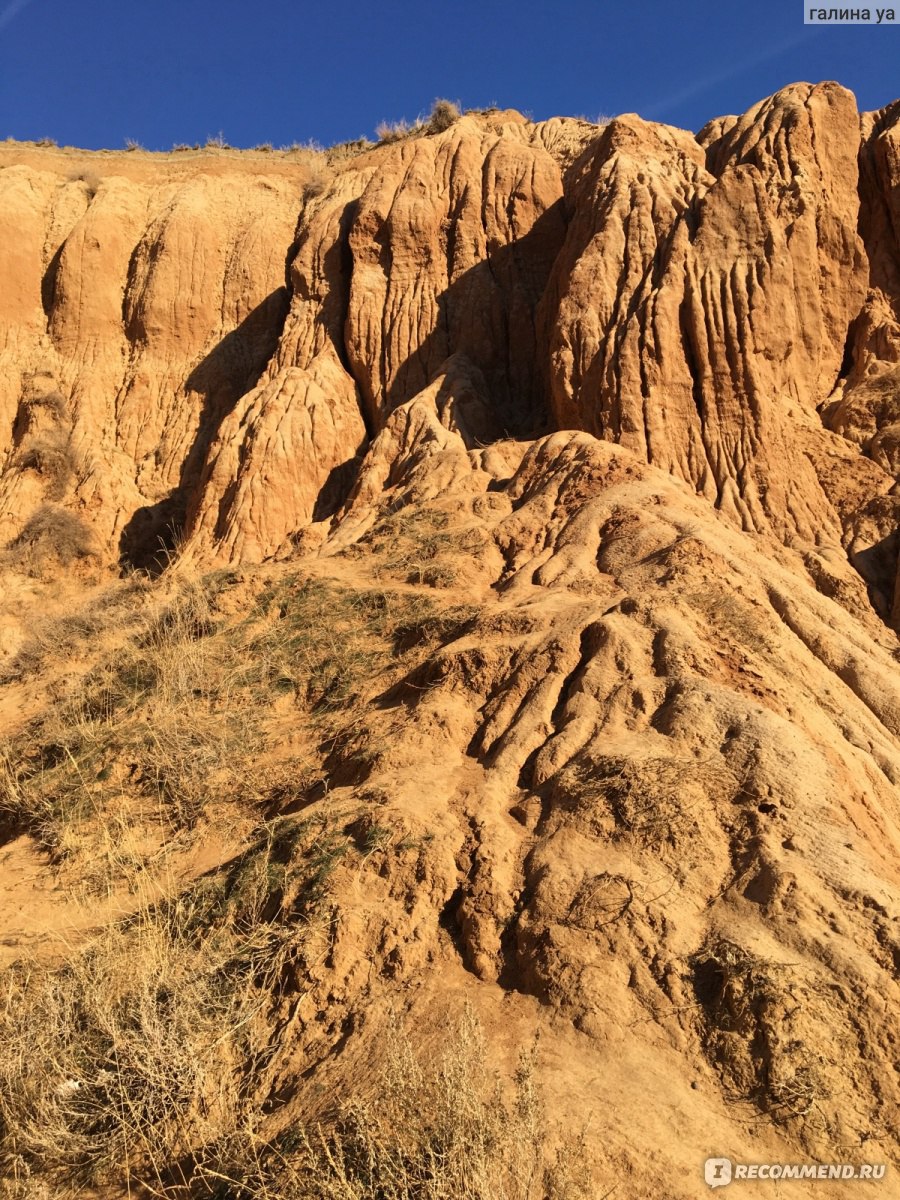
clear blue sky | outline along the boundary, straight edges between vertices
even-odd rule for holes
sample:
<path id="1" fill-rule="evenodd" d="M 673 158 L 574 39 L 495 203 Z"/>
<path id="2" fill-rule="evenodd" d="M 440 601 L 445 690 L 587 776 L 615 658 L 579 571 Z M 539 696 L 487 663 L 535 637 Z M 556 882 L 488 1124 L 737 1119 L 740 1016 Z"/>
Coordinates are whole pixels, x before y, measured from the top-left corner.
<path id="1" fill-rule="evenodd" d="M 543 117 L 555 114 L 609 115 L 629 111 L 697 130 L 711 116 L 740 111 L 790 81 L 835 79 L 854 90 L 862 108 L 874 108 L 900 96 L 900 28 L 804 27 L 801 0 L 627 0 L 622 4 L 587 0 L 444 0 L 366 0 L 13 0 L 0 0 L 0 137 L 55 138 L 60 144 L 120 148 L 129 137 L 154 150 L 220 133 L 234 146 L 314 140 L 326 144 L 371 133 L 381 119 L 414 118 L 441 95 L 475 108 L 494 103 Z"/>

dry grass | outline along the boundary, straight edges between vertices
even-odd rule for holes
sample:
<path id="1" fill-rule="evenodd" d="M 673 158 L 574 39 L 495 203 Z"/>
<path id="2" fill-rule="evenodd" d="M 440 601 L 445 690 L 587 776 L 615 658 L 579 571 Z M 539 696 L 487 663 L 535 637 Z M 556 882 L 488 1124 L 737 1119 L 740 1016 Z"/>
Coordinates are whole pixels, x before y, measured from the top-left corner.
<path id="1" fill-rule="evenodd" d="M 611 756 L 571 763 L 554 783 L 554 792 L 559 801 L 575 811 L 595 833 L 616 838 L 625 838 L 652 849 L 679 848 L 686 844 L 697 827 L 697 809 L 704 809 L 712 798 L 733 794 L 738 784 L 732 773 L 714 761 L 700 762 L 661 757 L 639 759 Z"/>
<path id="2" fill-rule="evenodd" d="M 532 1062 L 522 1059 L 511 1099 L 485 1065 L 481 1025 L 469 1014 L 450 1033 L 443 1055 L 427 1067 L 413 1052 L 408 1038 L 394 1030 L 383 1069 L 372 1080 L 372 1096 L 352 1099 L 329 1125 L 293 1128 L 268 1140 L 247 1083 L 258 1084 L 267 1003 L 264 990 L 222 954 L 204 950 L 203 970 L 196 969 L 197 944 L 180 944 L 156 928 L 143 931 L 137 962 L 110 941 L 96 944 L 60 972 L 20 971 L 8 977 L 0 1003 L 0 1028 L 5 1036 L 0 1055 L 0 1161 L 7 1179 L 28 1195 L 49 1184 L 62 1196 L 88 1186 L 143 1186 L 156 1195 L 278 1200 L 585 1200 L 592 1195 L 584 1147 L 577 1138 L 567 1138 L 552 1162 L 545 1157 L 549 1129 L 536 1094 Z M 39 1024 L 39 1042 L 29 1037 L 26 1016 Z M 34 1052 L 44 1052 L 41 1073 L 33 1071 Z"/>
<path id="3" fill-rule="evenodd" d="M 372 694 L 373 684 L 387 684 L 407 651 L 427 648 L 459 636 L 476 611 L 470 607 L 439 608 L 429 597 L 378 589 L 349 590 L 316 580 L 295 579 L 284 584 L 277 592 L 263 597 L 263 604 L 277 609 L 277 619 L 249 642 L 252 658 L 265 665 L 269 685 L 278 690 L 293 690 L 322 726 L 333 727 L 335 714 L 343 722 Z"/>
<path id="4" fill-rule="evenodd" d="M 249 1199 L 278 1196 L 281 1200 L 586 1200 L 594 1195 L 582 1137 L 563 1137 L 548 1124 L 535 1084 L 533 1052 L 522 1054 L 511 1088 L 489 1069 L 483 1027 L 469 1009 L 449 1030 L 443 1051 L 435 1058 L 416 1054 L 407 1033 L 396 1024 L 389 1030 L 380 1070 L 375 1073 L 365 1094 L 350 1098 L 329 1123 L 291 1128 L 267 1145 L 247 1134 L 235 1138 L 201 1176 L 210 1182 L 213 1196 Z M 555 1156 L 548 1155 L 548 1142 L 555 1134 L 561 1144 Z"/>
<path id="5" fill-rule="evenodd" d="M 806 1037 L 789 1035 L 803 1017 L 808 993 L 795 971 L 797 964 L 779 963 L 754 954 L 729 939 L 720 937 L 711 939 L 691 960 L 695 993 L 704 1015 L 702 1034 L 708 1055 L 738 1095 L 754 1100 L 776 1123 L 807 1118 L 827 1097 L 815 1057 L 810 1056 Z"/>
<path id="6" fill-rule="evenodd" d="M 450 100 L 440 98 L 435 100 L 432 109 L 428 122 L 428 132 L 439 133 L 449 128 L 459 120 L 462 114 L 458 105 Z"/>
<path id="7" fill-rule="evenodd" d="M 143 908 L 135 918 L 109 928 L 56 963 L 20 962 L 0 975 L 0 1169 L 9 1194 L 73 1196 L 85 1187 L 144 1188 L 156 1196 L 297 1200 L 586 1200 L 592 1193 L 582 1138 L 564 1137 L 545 1118 L 534 1081 L 534 1053 L 522 1056 L 515 1079 L 504 1085 L 489 1068 L 483 1030 L 470 1012 L 450 1029 L 442 1054 L 419 1057 L 398 1026 L 371 1048 L 373 1062 L 382 1062 L 365 1087 L 318 1124 L 295 1124 L 278 1135 L 267 1134 L 264 1113 L 270 1085 L 268 1070 L 279 1041 L 279 1003 L 286 979 L 313 978 L 328 953 L 334 872 L 349 855 L 357 872 L 366 850 L 354 848 L 347 823 L 284 818 L 268 824 L 241 858 L 171 901 Z"/>
<path id="8" fill-rule="evenodd" d="M 68 406 L 65 399 L 58 390 L 43 391 L 39 388 L 24 401 L 30 411 L 38 410 L 47 413 L 53 422 L 60 424 L 68 419 Z M 79 180 L 87 180 L 87 175 L 82 172 L 73 177 Z M 36 378 L 39 382 L 41 376 Z M 35 381 L 31 381 L 33 386 Z"/>
<path id="9" fill-rule="evenodd" d="M 405 508 L 383 518 L 359 544 L 362 550 L 369 551 L 375 557 L 374 570 L 375 578 L 394 578 L 407 583 L 437 588 L 450 588 L 459 582 L 463 560 L 477 555 L 484 545 L 483 533 L 476 529 L 451 528 L 447 514 L 437 509 L 421 508 Z"/>
<path id="10" fill-rule="evenodd" d="M 203 582 L 177 579 L 162 584 L 173 591 L 162 604 L 153 605 L 151 584 L 141 585 L 131 603 L 100 604 L 55 624 L 23 650 L 12 675 L 39 670 L 50 652 L 76 654 L 85 637 L 102 637 L 104 619 L 117 623 L 119 643 L 23 732 L 0 745 L 0 815 L 14 827 L 30 831 L 58 863 L 79 864 L 81 883 L 103 891 L 116 876 L 131 878 L 146 856 L 175 831 L 195 828 L 210 805 L 234 804 L 250 813 L 284 787 L 264 765 L 272 706 L 279 697 L 295 708 L 325 760 L 339 733 L 358 727 L 370 699 L 416 656 L 459 635 L 472 616 L 473 609 L 440 609 L 426 598 L 374 590 L 357 591 L 314 580 L 287 578 L 264 594 L 244 622 L 229 622 L 216 611 L 216 590 L 227 586 L 227 579 L 212 577 Z M 321 762 L 305 763 L 305 773 L 321 774 Z M 281 770 L 301 774 L 289 760 Z"/>
<path id="11" fill-rule="evenodd" d="M 43 504 L 32 514 L 17 537 L 9 544 L 4 555 L 7 565 L 35 574 L 40 574 L 53 564 L 68 567 L 79 561 L 92 558 L 96 553 L 96 543 L 91 529 L 81 517 L 55 504 Z"/>
<path id="12" fill-rule="evenodd" d="M 446 99 L 436 99 L 429 116 L 425 118 L 421 117 L 411 124 L 404 119 L 394 122 L 383 121 L 376 127 L 376 135 L 380 144 L 389 144 L 409 138 L 444 132 L 459 120 L 462 114 L 457 104 Z"/>
<path id="13" fill-rule="evenodd" d="M 45 433 L 32 436 L 24 445 L 18 461 L 19 468 L 34 470 L 41 476 L 45 484 L 45 494 L 48 500 L 57 501 L 64 497 L 75 474 L 78 466 L 78 458 L 72 447 L 70 437 L 60 429 L 53 429 Z"/>
<path id="14" fill-rule="evenodd" d="M 160 1180 L 183 1155 L 236 1120 L 241 1093 L 235 1076 L 242 1038 L 258 1000 L 250 983 L 229 971 L 230 948 L 218 949 L 209 938 L 199 944 L 148 920 L 136 934 L 111 929 L 89 947 L 71 956 L 62 969 L 24 966 L 6 974 L 0 1004 L 0 1161 L 5 1174 L 17 1178 L 38 1175 L 53 1181 L 81 1185 L 110 1181 L 123 1174 Z"/>
<path id="15" fill-rule="evenodd" d="M 109 620 L 118 638 L 61 701 L 1 748 L 0 812 L 102 887 L 124 877 L 138 896 L 137 915 L 46 961 L 22 961 L 0 974 L 0 1172 L 7 1196 L 66 1196 L 106 1187 L 180 1200 L 195 1196 L 263 1200 L 581 1200 L 591 1195 L 581 1142 L 563 1139 L 560 1155 L 547 1161 L 547 1143 L 560 1140 L 541 1110 L 530 1059 L 504 1084 L 488 1069 L 483 1033 L 470 1013 L 450 1033 L 442 1055 L 419 1058 L 402 1030 L 370 1049 L 375 1069 L 366 1087 L 327 1119 L 273 1134 L 267 1119 L 276 1065 L 283 1071 L 282 1026 L 300 994 L 313 990 L 331 951 L 342 886 L 358 878 L 370 856 L 401 852 L 405 844 L 358 795 L 346 810 L 327 790 L 313 817 L 287 814 L 262 823 L 241 855 L 179 892 L 166 858 L 175 831 L 192 825 L 216 803 L 232 801 L 247 815 L 269 801 L 256 762 L 265 752 L 274 700 L 327 745 L 358 725 L 386 685 L 470 626 L 473 608 L 450 608 L 411 590 L 352 589 L 324 580 L 281 576 L 262 594 L 220 604 L 228 588 L 243 584 L 226 573 L 195 581 L 174 574 L 70 618 L 77 626 L 55 631 L 43 653 L 64 656 L 66 639 L 76 661 Z"/>
<path id="16" fill-rule="evenodd" d="M 151 582 L 143 575 L 135 574 L 115 585 L 104 589 L 79 607 L 54 615 L 46 610 L 24 613 L 23 625 L 27 632 L 26 639 L 14 656 L 0 668 L 0 685 L 37 675 L 61 660 L 76 659 L 84 661 L 101 638 L 123 641 L 144 618 L 144 604 L 152 598 Z"/>
<path id="17" fill-rule="evenodd" d="M 145 907 L 130 921 L 107 928 L 89 944 L 70 951 L 63 964 L 19 963 L 0 976 L 0 1170 L 7 1179 L 45 1181 L 57 1187 L 142 1183 L 163 1194 L 184 1182 L 205 1153 L 251 1121 L 273 1030 L 285 962 L 314 952 L 317 908 L 327 896 L 328 878 L 350 842 L 321 823 L 284 820 L 264 827 L 258 839 L 237 862 L 167 903 Z"/>
<path id="18" fill-rule="evenodd" d="M 15 825 L 30 830 L 56 859 L 89 859 L 102 878 L 124 865 L 118 858 L 108 859 L 109 846 L 129 845 L 126 829 L 163 830 L 193 826 L 207 802 L 243 791 L 247 763 L 259 745 L 260 707 L 246 711 L 241 676 L 244 669 L 225 637 L 216 637 L 207 596 L 199 586 L 188 586 L 154 616 L 142 618 L 130 640 L 110 658 L 97 664 L 64 701 L 48 710 L 21 735 L 0 747 L 0 811 Z"/>

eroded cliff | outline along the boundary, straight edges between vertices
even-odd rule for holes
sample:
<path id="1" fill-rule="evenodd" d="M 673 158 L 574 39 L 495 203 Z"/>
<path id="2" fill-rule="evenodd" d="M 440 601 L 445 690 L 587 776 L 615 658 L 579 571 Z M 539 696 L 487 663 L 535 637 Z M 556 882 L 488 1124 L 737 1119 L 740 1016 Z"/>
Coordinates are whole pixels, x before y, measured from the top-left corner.
<path id="1" fill-rule="evenodd" d="M 64 741 L 73 762 L 87 750 L 52 730 L 48 703 L 91 697 L 86 728 L 104 739 L 90 820 L 107 805 L 136 825 L 150 770 L 121 713 L 147 732 L 160 720 L 159 675 L 116 704 L 77 623 L 62 649 L 35 634 L 35 604 L 73 605 L 78 581 L 53 602 L 54 536 L 70 530 L 62 558 L 91 584 L 134 566 L 206 573 L 209 608 L 186 629 L 186 647 L 228 644 L 239 660 L 217 687 L 181 682 L 200 740 L 174 774 L 197 789 L 186 825 L 215 832 L 219 803 L 315 823 L 350 851 L 330 882 L 318 956 L 305 948 L 279 978 L 261 1112 L 279 1128 L 320 1088 L 356 1081 L 398 1005 L 424 1034 L 438 1032 L 448 999 L 469 998 L 503 1049 L 512 1031 L 543 1034 L 547 1096 L 566 1119 L 590 1110 L 596 1187 L 626 1197 L 698 1195 L 702 1158 L 720 1151 L 747 1160 L 886 1161 L 897 1155 L 900 792 L 896 471 L 900 470 L 900 106 L 860 116 L 848 91 L 800 83 L 695 135 L 626 115 L 601 128 L 575 119 L 533 124 L 513 113 L 467 114 L 446 128 L 363 150 L 315 174 L 308 161 L 231 155 L 184 161 L 0 145 L 0 417 L 7 432 L 0 483 L 6 578 L 7 803 L 18 833 L 55 852 L 52 870 L 80 869 L 76 850 L 60 851 L 51 754 L 48 785 L 32 750 Z M 248 746 L 236 769 L 203 740 L 214 722 L 245 722 Z M 283 893 L 261 921 L 290 923 Z M 213 874 L 230 866 L 221 846 L 204 860 Z M 13 945 L 28 922 L 7 918 Z"/>

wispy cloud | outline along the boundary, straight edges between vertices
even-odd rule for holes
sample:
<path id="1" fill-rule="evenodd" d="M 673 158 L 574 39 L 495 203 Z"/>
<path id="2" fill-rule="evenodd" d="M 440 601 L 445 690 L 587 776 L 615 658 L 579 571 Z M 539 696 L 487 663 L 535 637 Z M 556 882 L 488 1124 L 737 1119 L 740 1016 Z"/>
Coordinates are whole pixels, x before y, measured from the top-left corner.
<path id="1" fill-rule="evenodd" d="M 11 0 L 0 12 L 0 32 L 25 8 L 33 1 L 31 0 Z"/>
<path id="2" fill-rule="evenodd" d="M 684 102 L 771 60 L 793 48 L 809 41 L 818 31 L 805 28 L 793 36 L 766 48 L 760 53 L 747 59 L 733 63 L 725 69 L 696 80 L 686 87 L 665 97 L 643 106 L 637 110 L 644 118 L 655 119 L 666 116 L 670 110 Z"/>

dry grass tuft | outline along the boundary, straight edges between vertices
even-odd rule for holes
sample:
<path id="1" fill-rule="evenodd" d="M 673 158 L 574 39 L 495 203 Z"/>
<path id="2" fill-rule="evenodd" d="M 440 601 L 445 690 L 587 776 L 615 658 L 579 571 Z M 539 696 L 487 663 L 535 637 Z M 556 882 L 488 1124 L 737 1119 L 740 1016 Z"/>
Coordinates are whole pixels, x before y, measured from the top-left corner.
<path id="1" fill-rule="evenodd" d="M 410 123 L 404 119 L 394 122 L 383 121 L 376 128 L 376 135 L 380 144 L 389 144 L 415 137 L 444 132 L 459 120 L 462 114 L 458 105 L 446 99 L 435 99 L 429 118 L 419 117 L 415 122 Z"/>
<path id="2" fill-rule="evenodd" d="M 42 478 L 46 486 L 45 494 L 49 501 L 58 501 L 64 497 L 76 472 L 78 460 L 73 450 L 70 437 L 61 429 L 53 429 L 45 433 L 33 436 L 24 446 L 18 462 L 20 469 L 36 471 Z"/>
<path id="3" fill-rule="evenodd" d="M 486 1066 L 487 1048 L 481 1024 L 469 1009 L 449 1031 L 443 1052 L 430 1060 L 416 1054 L 407 1034 L 395 1025 L 389 1032 L 382 1066 L 371 1081 L 370 1091 L 350 1099 L 330 1121 L 313 1127 L 291 1127 L 266 1146 L 247 1134 L 234 1138 L 205 1176 L 213 1183 L 212 1194 L 247 1199 L 277 1196 L 286 1200 L 585 1200 L 594 1195 L 582 1137 L 563 1137 L 553 1159 L 547 1153 L 548 1137 L 560 1132 L 549 1127 L 534 1082 L 534 1052 L 523 1054 L 510 1089 Z"/>
<path id="4" fill-rule="evenodd" d="M 109 927 L 60 963 L 19 962 L 0 976 L 0 1172 L 7 1180 L 71 1187 L 142 1184 L 158 1195 L 179 1195 L 195 1171 L 201 1171 L 189 1194 L 208 1195 L 203 1173 L 238 1132 L 256 1124 L 258 1098 L 277 1025 L 276 1016 L 286 964 L 309 965 L 322 958 L 320 909 L 326 907 L 333 872 L 351 846 L 349 838 L 327 822 L 284 818 L 266 825 L 240 859 L 170 900 L 142 907 L 134 918 Z"/>
<path id="5" fill-rule="evenodd" d="M 448 129 L 459 120 L 462 115 L 459 106 L 455 103 L 446 99 L 435 99 L 428 122 L 428 131 L 432 133 L 440 133 Z"/>
<path id="6" fill-rule="evenodd" d="M 20 966 L 5 975 L 0 1001 L 0 1167 L 5 1175 L 20 1178 L 38 1175 L 50 1181 L 90 1185 L 114 1180 L 122 1174 L 160 1180 L 185 1153 L 233 1123 L 240 1105 L 240 1086 L 235 1074 L 243 1047 L 241 1032 L 248 1025 L 257 1002 L 252 985 L 229 964 L 231 948 L 181 936 L 159 922 L 146 921 L 138 931 L 109 930 L 87 948 L 71 956 L 63 968 Z"/>
<path id="7" fill-rule="evenodd" d="M 80 516 L 54 504 L 44 504 L 33 513 L 19 534 L 7 547 L 5 557 L 8 565 L 37 574 L 52 563 L 67 566 L 96 556 L 96 543 L 91 529 Z"/>
<path id="8" fill-rule="evenodd" d="M 376 559 L 374 571 L 377 578 L 395 578 L 407 583 L 437 588 L 450 588 L 460 581 L 462 560 L 477 555 L 484 545 L 483 535 L 479 530 L 451 528 L 447 514 L 439 510 L 424 508 L 405 508 L 383 518 L 360 543 L 361 548 L 372 553 Z"/>

